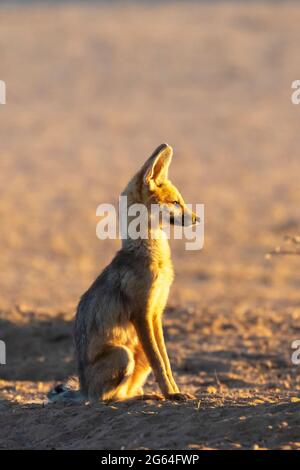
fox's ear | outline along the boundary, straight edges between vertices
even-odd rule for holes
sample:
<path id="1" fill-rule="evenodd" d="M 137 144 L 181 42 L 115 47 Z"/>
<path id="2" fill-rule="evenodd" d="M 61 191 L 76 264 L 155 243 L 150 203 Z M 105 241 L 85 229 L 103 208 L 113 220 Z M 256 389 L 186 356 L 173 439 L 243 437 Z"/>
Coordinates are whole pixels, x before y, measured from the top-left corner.
<path id="1" fill-rule="evenodd" d="M 172 159 L 173 153 L 173 149 L 167 143 L 163 143 L 155 150 L 149 159 L 148 159 L 143 168 L 144 170 L 144 182 L 149 185 L 152 179 L 158 187 L 160 185 L 168 178 L 168 169 Z"/>

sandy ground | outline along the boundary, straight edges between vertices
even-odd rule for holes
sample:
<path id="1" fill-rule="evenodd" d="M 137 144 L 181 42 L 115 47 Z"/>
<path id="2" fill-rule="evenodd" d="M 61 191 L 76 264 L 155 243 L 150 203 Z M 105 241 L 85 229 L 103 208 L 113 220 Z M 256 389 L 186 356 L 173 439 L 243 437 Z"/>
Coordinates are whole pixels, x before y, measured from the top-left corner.
<path id="1" fill-rule="evenodd" d="M 300 448 L 300 368 L 291 363 L 291 342 L 300 338 L 300 296 L 299 257 L 265 259 L 264 254 L 282 241 L 284 235 L 299 232 L 300 108 L 291 104 L 291 81 L 299 79 L 300 7 L 295 3 L 239 3 L 210 5 L 184 2 L 184 4 L 124 5 L 0 7 L 1 79 L 7 82 L 7 105 L 0 107 L 0 221 L 0 337 L 7 345 L 7 365 L 0 365 L 0 448 L 119 449 Z M 62 406 L 44 406 L 45 394 L 51 385 L 73 373 L 72 320 L 78 298 L 113 255 L 119 241 L 99 241 L 95 235 L 97 205 L 102 202 L 114 202 L 130 176 L 160 142 L 168 141 L 176 151 L 170 176 L 191 203 L 203 202 L 206 210 L 205 249 L 199 252 L 186 252 L 183 241 L 172 242 L 176 277 L 165 316 L 167 343 L 176 377 L 182 388 L 196 394 L 197 400 L 184 404 L 166 403 L 134 403 Z M 152 377 L 147 388 L 155 388 Z"/>

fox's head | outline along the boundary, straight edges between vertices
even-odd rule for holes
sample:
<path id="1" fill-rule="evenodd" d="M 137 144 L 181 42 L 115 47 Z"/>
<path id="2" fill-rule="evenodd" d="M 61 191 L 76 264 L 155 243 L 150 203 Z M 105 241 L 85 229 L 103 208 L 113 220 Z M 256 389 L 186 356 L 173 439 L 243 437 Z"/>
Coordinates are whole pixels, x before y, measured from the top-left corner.
<path id="1" fill-rule="evenodd" d="M 173 155 L 173 149 L 168 144 L 164 143 L 159 146 L 147 160 L 137 174 L 133 178 L 125 190 L 122 194 L 127 196 L 128 200 L 128 205 L 135 204 L 142 204 L 146 206 L 149 214 L 151 213 L 151 205 L 155 204 L 159 206 L 162 211 L 168 213 L 170 223 L 176 225 L 189 226 L 197 224 L 200 220 L 186 205 L 182 196 L 179 191 L 171 182 L 168 178 L 168 171 Z"/>

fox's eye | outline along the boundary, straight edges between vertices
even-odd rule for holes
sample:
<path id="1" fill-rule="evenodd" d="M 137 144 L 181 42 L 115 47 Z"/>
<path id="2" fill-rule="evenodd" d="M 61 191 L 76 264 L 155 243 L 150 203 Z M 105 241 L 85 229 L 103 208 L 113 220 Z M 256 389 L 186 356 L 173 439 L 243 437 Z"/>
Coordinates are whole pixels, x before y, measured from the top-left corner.
<path id="1" fill-rule="evenodd" d="M 174 206 L 179 207 L 180 205 L 181 204 L 177 201 L 173 201 L 173 205 L 176 205 Z"/>

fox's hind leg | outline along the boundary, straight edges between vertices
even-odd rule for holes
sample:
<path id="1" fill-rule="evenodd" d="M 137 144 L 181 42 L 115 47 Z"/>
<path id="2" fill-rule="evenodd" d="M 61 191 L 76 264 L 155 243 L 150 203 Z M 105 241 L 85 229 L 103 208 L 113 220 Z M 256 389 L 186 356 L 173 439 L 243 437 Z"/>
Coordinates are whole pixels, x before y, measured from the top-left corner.
<path id="1" fill-rule="evenodd" d="M 141 345 L 139 344 L 136 349 L 134 353 L 134 357 L 135 365 L 134 370 L 128 382 L 127 389 L 127 396 L 130 397 L 140 396 L 142 399 L 143 393 L 143 386 L 149 375 L 151 371 L 151 367 L 143 350 Z M 149 395 L 144 397 L 147 398 L 151 396 Z"/>
<path id="2" fill-rule="evenodd" d="M 85 375 L 86 393 L 89 399 L 93 401 L 102 400 L 124 400 L 127 395 L 128 382 L 134 370 L 135 364 L 133 354 L 130 349 L 124 346 L 109 346 L 101 355 L 97 356 L 93 364 L 87 366 Z"/>

